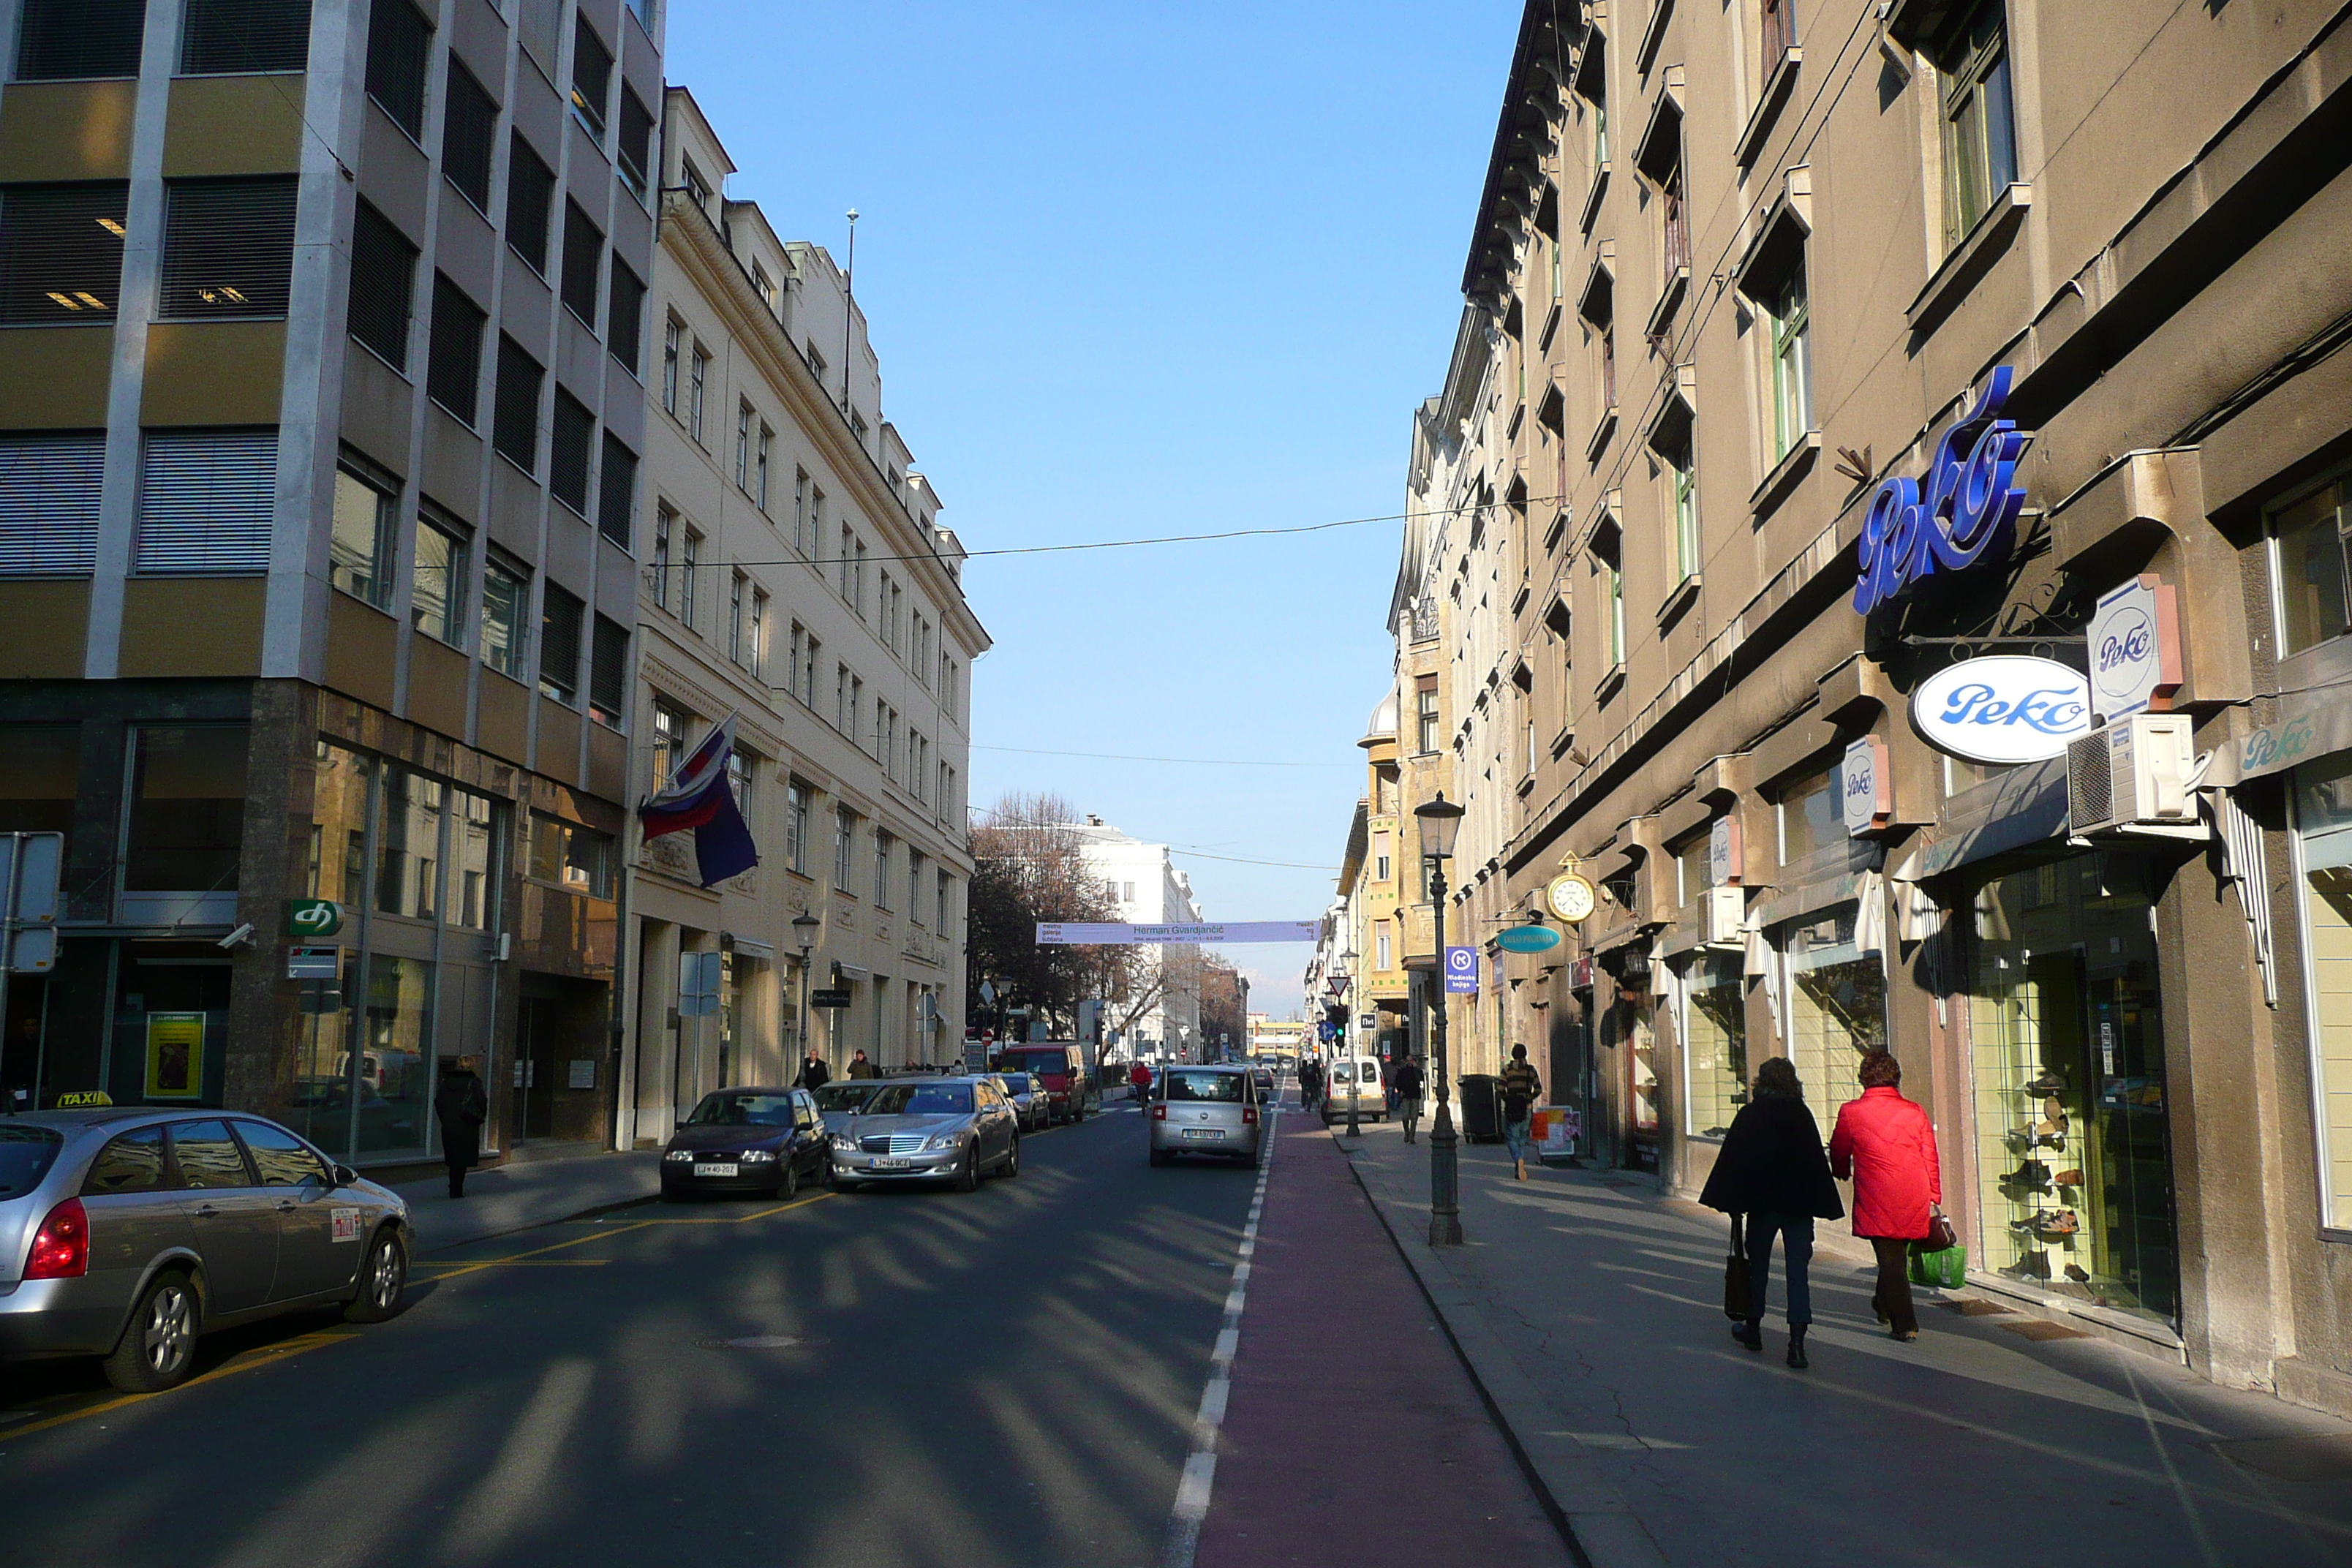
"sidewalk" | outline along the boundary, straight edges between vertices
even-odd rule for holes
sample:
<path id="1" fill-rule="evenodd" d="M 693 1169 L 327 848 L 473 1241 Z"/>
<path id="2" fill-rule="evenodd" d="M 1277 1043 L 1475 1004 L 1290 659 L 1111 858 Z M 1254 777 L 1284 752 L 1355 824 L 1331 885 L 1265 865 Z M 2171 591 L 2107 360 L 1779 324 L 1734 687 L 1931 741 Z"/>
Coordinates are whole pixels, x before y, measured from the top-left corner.
<path id="1" fill-rule="evenodd" d="M 1416 1565 L 1475 1563 L 1526 1568 L 1568 1568 L 1571 1559 L 1349 1172 L 1346 1159 L 1310 1117 L 1294 1113 L 1279 1118 L 1271 1182 L 1254 1254 L 1209 1507 L 1193 1560 L 1194 1568 L 1275 1568 L 1282 1564 Z"/>
<path id="2" fill-rule="evenodd" d="M 505 1163 L 467 1174 L 465 1198 L 451 1200 L 444 1176 L 399 1184 L 391 1188 L 408 1201 L 418 1235 L 417 1251 L 425 1255 L 608 1207 L 654 1198 L 659 1192 L 659 1152 L 652 1150 Z"/>
<path id="3" fill-rule="evenodd" d="M 2186 1371 L 1984 1302 L 1967 1313 L 1920 1291 L 1922 1336 L 1909 1346 L 1891 1341 L 1869 1312 L 1872 1269 L 1853 1258 L 1816 1250 L 1809 1372 L 1787 1369 L 1778 1252 L 1763 1356 L 1736 1346 L 1720 1306 L 1727 1226 L 1718 1217 L 1660 1196 L 1646 1175 L 1535 1169 L 1519 1184 L 1500 1147 L 1460 1145 L 1465 1247 L 1440 1252 L 1427 1246 L 1428 1152 L 1385 1125 L 1365 1129 L 1352 1165 L 1595 1568 L 1659 1563 L 1947 1564 L 2345 1564 L 2352 1552 L 2352 1426 L 2260 1394 L 2219 1389 Z"/>

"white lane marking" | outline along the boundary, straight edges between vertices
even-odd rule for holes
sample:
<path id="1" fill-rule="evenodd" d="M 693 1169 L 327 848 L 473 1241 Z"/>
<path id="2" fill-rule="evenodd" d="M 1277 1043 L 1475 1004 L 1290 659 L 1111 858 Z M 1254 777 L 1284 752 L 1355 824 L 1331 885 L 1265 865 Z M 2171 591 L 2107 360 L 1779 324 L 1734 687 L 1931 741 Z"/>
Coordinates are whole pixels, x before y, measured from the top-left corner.
<path id="1" fill-rule="evenodd" d="M 1224 1303 L 1223 1324 L 1213 1346 L 1211 1373 L 1204 1387 L 1196 1419 L 1192 1449 L 1186 1460 L 1172 1509 L 1160 1568 L 1192 1568 L 1202 1528 L 1210 1505 L 1220 1436 L 1231 1391 L 1231 1366 L 1238 1352 L 1239 1330 L 1265 1194 L 1276 1144 L 1269 1135 L 1248 1220 L 1238 1246 L 1233 1285 Z M 1267 1118 L 1269 1134 L 1279 1119 L 1279 1108 Z"/>

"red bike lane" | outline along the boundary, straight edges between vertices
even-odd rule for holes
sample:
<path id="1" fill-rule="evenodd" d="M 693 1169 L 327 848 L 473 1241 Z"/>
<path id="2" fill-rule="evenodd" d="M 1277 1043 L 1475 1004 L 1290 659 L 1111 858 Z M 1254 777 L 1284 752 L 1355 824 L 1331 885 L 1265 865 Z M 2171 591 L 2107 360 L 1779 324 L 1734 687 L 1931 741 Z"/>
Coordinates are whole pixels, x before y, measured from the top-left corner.
<path id="1" fill-rule="evenodd" d="M 1250 1277 L 1208 1510 L 1199 1538 L 1194 1568 L 1267 1568 L 1276 1564 L 1374 1565 L 1507 1562 L 1515 1568 L 1568 1568 L 1573 1560 L 1535 1496 L 1402 1259 L 1330 1136 L 1307 1114 L 1285 1114 Z"/>

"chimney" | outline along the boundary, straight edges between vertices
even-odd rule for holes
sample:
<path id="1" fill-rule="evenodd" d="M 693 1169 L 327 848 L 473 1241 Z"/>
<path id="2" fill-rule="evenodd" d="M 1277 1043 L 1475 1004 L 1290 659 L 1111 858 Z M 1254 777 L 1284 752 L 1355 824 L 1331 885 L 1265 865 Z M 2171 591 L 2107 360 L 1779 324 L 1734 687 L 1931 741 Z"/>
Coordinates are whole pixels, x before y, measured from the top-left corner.
<path id="1" fill-rule="evenodd" d="M 1087 819 L 1088 826 L 1098 827 L 1104 826 L 1103 818 L 1097 815 L 1088 814 Z"/>

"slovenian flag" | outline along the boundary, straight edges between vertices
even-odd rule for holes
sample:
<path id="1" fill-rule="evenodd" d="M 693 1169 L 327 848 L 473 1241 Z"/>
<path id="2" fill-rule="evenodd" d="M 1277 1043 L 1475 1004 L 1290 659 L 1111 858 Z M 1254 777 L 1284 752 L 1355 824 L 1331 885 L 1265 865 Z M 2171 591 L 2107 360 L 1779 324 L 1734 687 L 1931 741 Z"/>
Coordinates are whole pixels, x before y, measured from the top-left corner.
<path id="1" fill-rule="evenodd" d="M 646 802 L 639 812 L 646 841 L 675 832 L 693 829 L 701 883 L 707 889 L 759 865 L 758 851 L 729 785 L 729 764 L 734 743 L 735 717 L 730 714 L 676 768 L 667 786 Z"/>

